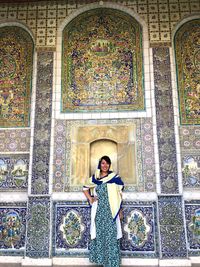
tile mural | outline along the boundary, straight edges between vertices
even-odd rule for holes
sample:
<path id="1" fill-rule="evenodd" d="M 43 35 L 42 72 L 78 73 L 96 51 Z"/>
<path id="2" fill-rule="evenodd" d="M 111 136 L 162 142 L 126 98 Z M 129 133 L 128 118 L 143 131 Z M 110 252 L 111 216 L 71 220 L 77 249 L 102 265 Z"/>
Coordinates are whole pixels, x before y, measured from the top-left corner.
<path id="1" fill-rule="evenodd" d="M 0 256 L 5 255 L 13 256 L 17 256 L 24 255 L 25 245 L 26 222 L 26 211 L 27 213 L 26 203 L 0 203 Z"/>
<path id="2" fill-rule="evenodd" d="M 96 9 L 85 12 L 79 16 L 63 29 L 62 74 L 62 112 L 75 112 L 92 111 L 97 112 L 101 111 L 130 110 L 145 110 L 144 101 L 143 74 L 142 35 L 142 29 L 138 22 L 132 17 L 120 11 L 106 8 L 107 9 Z"/>
<path id="3" fill-rule="evenodd" d="M 31 93 L 32 82 L 33 60 L 33 52 L 34 48 L 33 41 L 29 33 L 20 27 L 12 26 L 6 26 L 0 28 L 0 63 L 1 61 L 0 68 L 0 127 L 24 127 L 29 126 L 30 109 Z"/>

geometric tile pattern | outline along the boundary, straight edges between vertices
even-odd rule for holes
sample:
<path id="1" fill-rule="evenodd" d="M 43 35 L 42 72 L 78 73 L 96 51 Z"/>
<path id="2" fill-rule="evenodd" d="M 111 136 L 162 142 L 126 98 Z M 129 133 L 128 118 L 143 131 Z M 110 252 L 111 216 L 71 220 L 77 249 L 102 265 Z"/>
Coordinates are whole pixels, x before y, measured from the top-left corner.
<path id="1" fill-rule="evenodd" d="M 32 178 L 32 186 L 31 190 L 32 194 L 48 194 L 49 190 L 49 175 L 50 141 L 51 132 L 52 100 L 52 93 L 53 71 L 53 52 L 38 52 L 37 72 L 37 83 L 35 116 L 34 135 L 33 157 Z"/>
<path id="2" fill-rule="evenodd" d="M 18 256 L 22 255 L 23 257 L 24 253 L 25 245 L 26 221 L 26 203 L 0 203 L 0 255 Z"/>
<path id="3" fill-rule="evenodd" d="M 192 20 L 186 23 L 179 28 L 175 35 L 174 40 L 176 61 L 177 77 L 178 89 L 179 101 L 180 119 L 180 123 L 185 125 L 189 124 L 191 125 L 196 124 L 200 124 L 200 100 L 200 93 L 199 74 L 200 70 L 199 63 L 200 54 L 199 43 L 199 39 L 200 19 L 195 19 L 197 20 Z"/>
<path id="4" fill-rule="evenodd" d="M 199 223 L 200 213 L 200 202 L 199 200 L 193 201 L 195 200 L 191 201 L 186 201 L 185 204 L 185 213 L 186 223 L 187 235 L 188 245 L 187 243 L 188 248 L 188 252 L 189 256 L 199 256 L 200 254 L 200 227 Z"/>
<path id="5" fill-rule="evenodd" d="M 155 202 L 143 202 L 123 201 L 123 219 L 122 223 L 123 237 L 121 241 L 121 248 L 123 256 L 132 257 L 146 257 L 151 258 L 158 257 L 157 237 L 157 233 L 156 204 Z"/>
<path id="6" fill-rule="evenodd" d="M 16 152 L 29 152 L 30 148 L 30 129 L 17 129 L 11 130 L 5 129 L 7 130 L 1 129 L 0 132 L 0 153 L 11 152 L 9 153 Z"/>
<path id="7" fill-rule="evenodd" d="M 148 118 L 149 119 L 136 119 L 98 120 L 74 120 L 72 121 L 56 120 L 55 124 L 54 155 L 54 170 L 53 191 L 57 192 L 70 191 L 81 191 L 82 186 L 71 186 L 70 182 L 70 178 L 72 139 L 72 131 L 73 127 L 91 125 L 117 125 L 130 125 L 135 124 L 137 129 L 136 130 L 136 144 L 137 151 L 136 155 L 137 159 L 137 174 L 138 180 L 136 185 L 125 185 L 125 191 L 139 191 L 143 192 L 144 190 L 149 191 L 155 191 L 155 164 L 153 155 L 154 155 L 153 139 L 152 120 Z"/>
<path id="8" fill-rule="evenodd" d="M 0 99 L 0 127 L 24 127 L 29 126 L 30 113 L 31 87 L 32 78 L 33 62 L 33 52 L 34 48 L 33 41 L 29 33 L 20 27 L 12 26 L 0 27 L 0 30 Z"/>
<path id="9" fill-rule="evenodd" d="M 15 4 L 13 3 L 0 5 L 0 18 L 4 20 L 7 19 L 15 19 L 27 25 L 31 30 L 36 39 L 36 47 L 50 47 L 55 48 L 56 42 L 56 34 L 58 28 L 66 17 L 70 15 L 79 8 L 90 3 L 100 2 L 97 0 L 75 0 L 63 2 L 62 0 L 50 1 L 40 3 L 28 2 L 30 3 Z M 131 9 L 136 13 L 147 23 L 149 32 L 149 39 L 150 43 L 171 42 L 171 32 L 178 21 L 192 14 L 198 13 L 200 10 L 200 4 L 198 0 L 192 0 L 188 1 L 182 0 L 153 0 L 127 1 L 115 0 L 114 3 L 125 6 Z M 104 2 L 110 2 L 109 0 L 105 0 Z"/>
<path id="10" fill-rule="evenodd" d="M 173 196 L 167 195 L 169 196 L 158 196 L 158 201 L 159 227 L 160 233 L 161 258 L 165 259 L 170 258 L 186 258 L 187 256 L 186 240 L 185 233 L 183 217 L 182 200 L 182 196 Z"/>
<path id="11" fill-rule="evenodd" d="M 48 197 L 42 196 L 40 197 L 29 197 L 28 203 L 27 218 L 27 223 L 26 246 L 26 255 L 27 257 L 38 258 L 46 257 L 47 259 L 49 256 L 50 234 L 49 228 L 50 230 L 50 198 Z"/>
<path id="12" fill-rule="evenodd" d="M 53 256 L 88 256 L 88 245 L 90 238 L 90 214 L 91 210 L 87 202 L 83 201 L 62 201 L 62 202 L 53 202 L 53 211 L 54 215 L 53 224 L 53 238 L 52 242 L 53 250 Z M 156 223 L 156 204 L 152 202 L 138 202 L 124 201 L 122 206 L 123 210 L 123 218 L 122 225 L 123 237 L 121 241 L 121 252 L 124 257 L 149 257 L 153 258 L 157 256 L 158 251 L 156 238 L 157 234 Z M 138 219 L 137 214 L 141 214 L 140 219 L 135 228 L 130 218 Z M 132 235 L 131 239 L 128 237 L 130 232 Z M 138 244 L 135 243 L 139 240 Z M 133 238 L 133 232 L 135 238 Z"/>
<path id="13" fill-rule="evenodd" d="M 62 112 L 67 112 L 100 111 L 145 110 L 144 99 L 142 56 L 142 29 L 139 23 L 131 16 L 126 13 L 112 9 L 107 8 L 105 9 L 95 9 L 85 12 L 79 16 L 63 29 L 62 74 Z"/>
<path id="14" fill-rule="evenodd" d="M 153 48 L 154 79 L 155 89 L 156 115 L 157 122 L 158 144 L 159 151 L 160 169 L 160 173 L 161 193 L 178 193 L 178 179 L 177 168 L 176 151 L 174 129 L 174 122 L 173 107 L 171 82 L 170 63 L 169 48 L 161 47 L 157 48 Z"/>
<path id="15" fill-rule="evenodd" d="M 179 129 L 180 142 L 181 150 L 182 175 L 183 179 L 183 186 L 186 188 L 199 188 L 200 186 L 200 126 L 189 126 L 191 127 L 184 126 L 180 126 Z"/>
<path id="16" fill-rule="evenodd" d="M 29 159 L 29 154 L 8 154 L 4 155 L 0 154 L 0 191 L 10 191 L 8 190 L 14 191 L 12 190 L 19 191 L 26 191 L 28 186 L 28 179 Z"/>

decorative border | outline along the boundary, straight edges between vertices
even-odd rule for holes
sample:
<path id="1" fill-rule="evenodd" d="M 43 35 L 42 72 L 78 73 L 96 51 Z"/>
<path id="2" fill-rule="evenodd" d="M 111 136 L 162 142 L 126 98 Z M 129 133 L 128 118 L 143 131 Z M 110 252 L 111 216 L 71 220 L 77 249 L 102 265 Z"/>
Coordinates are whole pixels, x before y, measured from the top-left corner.
<path id="1" fill-rule="evenodd" d="M 37 75 L 37 81 L 36 88 L 37 86 L 36 97 L 35 119 L 34 132 L 33 159 L 32 166 L 32 177 L 31 182 L 32 186 L 31 191 L 32 194 L 48 194 L 49 190 L 49 171 L 50 149 L 51 128 L 52 106 L 52 96 L 53 74 L 53 52 L 38 52 Z"/>
<path id="2" fill-rule="evenodd" d="M 26 245 L 26 255 L 27 257 L 36 258 L 46 258 L 50 257 L 49 246 L 50 248 L 50 214 L 51 216 L 50 207 L 50 197 L 40 196 L 42 197 L 32 197 L 34 196 L 30 197 L 29 196 L 27 214 L 27 222 Z"/>
<path id="3" fill-rule="evenodd" d="M 15 247 L 11 249 L 4 246 L 2 242 L 0 242 L 0 256 L 23 256 L 25 251 L 25 244 L 26 222 L 27 204 L 24 202 L 20 202 L 16 203 L 0 203 L 0 218 L 1 218 L 0 222 L 0 226 L 1 228 L 2 218 L 2 213 L 4 214 L 5 214 L 10 211 L 16 211 L 21 217 L 22 218 L 23 230 L 21 237 L 21 240 L 18 242 L 17 243 Z"/>
<path id="4" fill-rule="evenodd" d="M 173 108 L 172 93 L 171 82 L 170 63 L 170 59 L 169 48 L 160 47 L 158 48 L 153 48 L 153 54 L 154 76 L 155 92 L 156 100 L 155 98 L 156 106 L 157 134 L 158 134 L 158 145 L 160 165 L 160 173 L 161 193 L 178 193 L 179 189 L 178 186 L 178 174 L 177 169 L 176 148 L 174 126 L 174 117 Z"/>
<path id="5" fill-rule="evenodd" d="M 158 206 L 159 222 L 160 238 L 161 254 L 161 258 L 165 259 L 176 258 L 187 258 L 187 253 L 186 240 L 184 224 L 184 215 L 182 197 L 180 196 L 158 196 Z"/>

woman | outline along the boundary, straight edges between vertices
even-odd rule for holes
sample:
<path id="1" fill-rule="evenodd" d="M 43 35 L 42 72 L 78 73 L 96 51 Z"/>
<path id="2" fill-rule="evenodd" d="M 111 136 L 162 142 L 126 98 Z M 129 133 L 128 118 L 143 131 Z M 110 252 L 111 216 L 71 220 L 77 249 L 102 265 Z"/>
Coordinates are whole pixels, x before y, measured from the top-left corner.
<path id="1" fill-rule="evenodd" d="M 89 258 L 90 262 L 96 263 L 102 265 L 106 267 L 119 267 L 121 258 L 120 255 L 120 245 L 119 240 L 122 236 L 121 226 L 120 221 L 121 214 L 122 192 L 124 185 L 120 177 L 116 174 L 110 170 L 111 162 L 110 158 L 107 156 L 103 156 L 99 162 L 98 169 L 95 173 L 90 179 L 89 184 L 83 187 L 83 191 L 89 202 L 92 206 L 91 213 L 91 228 L 90 226 L 91 241 L 89 246 L 90 254 Z"/>

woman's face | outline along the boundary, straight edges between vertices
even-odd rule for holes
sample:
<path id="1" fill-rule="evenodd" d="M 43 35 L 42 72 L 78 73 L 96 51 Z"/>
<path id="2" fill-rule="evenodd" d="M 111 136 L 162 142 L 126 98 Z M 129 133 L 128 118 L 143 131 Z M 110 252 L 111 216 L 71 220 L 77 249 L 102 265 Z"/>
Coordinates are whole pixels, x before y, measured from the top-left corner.
<path id="1" fill-rule="evenodd" d="M 110 165 L 103 159 L 101 162 L 101 171 L 104 172 L 108 172 L 109 170 Z"/>

